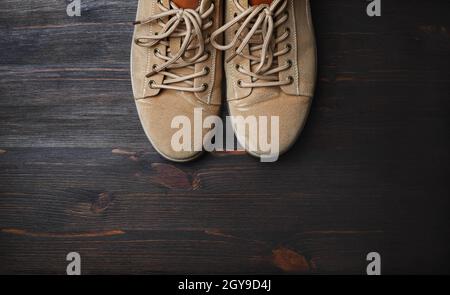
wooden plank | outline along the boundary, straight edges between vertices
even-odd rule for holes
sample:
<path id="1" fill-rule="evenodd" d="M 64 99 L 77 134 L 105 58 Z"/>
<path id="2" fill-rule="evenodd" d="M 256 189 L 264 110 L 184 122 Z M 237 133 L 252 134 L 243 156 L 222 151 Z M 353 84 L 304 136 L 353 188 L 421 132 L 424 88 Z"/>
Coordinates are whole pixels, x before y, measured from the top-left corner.
<path id="1" fill-rule="evenodd" d="M 312 112 L 303 135 L 290 152 L 274 164 L 264 164 L 242 153 L 215 153 L 188 164 L 172 164 L 158 156 L 143 134 L 131 95 L 129 72 L 129 51 L 136 1 L 105 1 L 83 0 L 82 17 L 72 19 L 65 14 L 65 1 L 22 1 L 2 0 L 0 6 L 0 167 L 0 273 L 33 273 L 64 274 L 68 251 L 79 251 L 83 258 L 83 274 L 158 273 L 364 273 L 367 252 L 382 252 L 384 273 L 448 273 L 449 245 L 449 115 L 450 20 L 448 16 L 450 2 L 444 0 L 426 1 L 413 0 L 383 1 L 383 17 L 368 18 L 362 1 L 311 1 L 318 42 L 319 66 L 318 85 Z"/>

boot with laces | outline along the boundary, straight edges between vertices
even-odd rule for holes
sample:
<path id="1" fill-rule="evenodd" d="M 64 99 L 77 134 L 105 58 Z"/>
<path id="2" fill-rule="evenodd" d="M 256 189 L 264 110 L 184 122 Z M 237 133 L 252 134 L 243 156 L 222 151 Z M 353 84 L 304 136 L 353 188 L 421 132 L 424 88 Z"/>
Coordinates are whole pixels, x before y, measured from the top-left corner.
<path id="1" fill-rule="evenodd" d="M 264 116 L 270 118 L 276 115 L 279 119 L 279 130 L 269 130 L 269 132 L 278 132 L 279 144 L 279 154 L 286 152 L 296 140 L 304 126 L 310 108 L 316 80 L 316 47 L 311 17 L 309 0 L 231 0 L 226 2 L 225 15 L 225 24 L 211 35 L 211 42 L 215 48 L 226 52 L 225 57 L 225 70 L 227 81 L 227 96 L 229 111 L 232 118 L 253 116 L 258 117 Z M 236 137 L 240 143 L 251 154 L 258 157 L 264 156 L 266 151 L 261 149 L 259 142 L 253 142 L 259 137 L 250 137 L 246 128 L 235 129 Z M 225 44 L 221 44 L 220 39 L 221 35 L 225 35 Z M 267 130 L 258 130 L 259 133 Z"/>
<path id="2" fill-rule="evenodd" d="M 194 127 L 192 130 L 189 149 L 173 148 L 173 137 L 177 130 L 173 123 L 174 118 L 181 116 L 188 118 L 193 126 L 195 109 L 201 110 L 203 117 L 219 114 L 221 102 L 221 93 L 220 89 L 222 64 L 220 52 L 213 48 L 210 42 L 210 34 L 220 26 L 220 1 L 204 0 L 139 0 L 137 15 L 131 51 L 131 69 L 133 92 L 139 116 L 145 133 L 156 150 L 167 159 L 179 162 L 184 162 L 197 158 L 202 152 L 202 147 L 198 145 L 194 139 Z M 210 131 L 203 128 L 203 135 Z"/>

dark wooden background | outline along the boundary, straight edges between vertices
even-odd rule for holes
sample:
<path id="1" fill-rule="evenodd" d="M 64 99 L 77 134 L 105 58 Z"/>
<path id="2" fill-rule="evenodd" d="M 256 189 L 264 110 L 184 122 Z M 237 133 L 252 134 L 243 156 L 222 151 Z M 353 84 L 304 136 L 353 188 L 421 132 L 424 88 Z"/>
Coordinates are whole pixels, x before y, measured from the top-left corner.
<path id="1" fill-rule="evenodd" d="M 312 6 L 318 42 L 319 60 L 318 87 L 311 115 L 303 135 L 291 151 L 275 164 L 263 164 L 242 153 L 209 154 L 190 164 L 172 164 L 157 155 L 143 134 L 133 102 L 129 74 L 129 50 L 137 1 L 82 0 L 82 17 L 70 18 L 65 13 L 67 0 L 0 0 L 0 274 L 65 274 L 67 252 L 76 251 L 82 255 L 82 273 L 89 274 L 218 273 L 318 273 L 365 274 L 367 252 L 376 251 L 382 255 L 382 273 L 449 273 L 449 188 L 450 0 L 382 0 L 382 17 L 370 18 L 365 13 L 366 0 L 313 0 Z"/>

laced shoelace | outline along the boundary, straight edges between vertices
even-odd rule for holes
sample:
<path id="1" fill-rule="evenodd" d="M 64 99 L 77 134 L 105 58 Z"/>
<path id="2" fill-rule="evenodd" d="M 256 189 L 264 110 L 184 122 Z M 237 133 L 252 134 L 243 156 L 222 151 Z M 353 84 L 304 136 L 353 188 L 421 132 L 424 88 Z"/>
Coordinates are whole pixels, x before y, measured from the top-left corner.
<path id="1" fill-rule="evenodd" d="M 277 37 L 278 28 L 284 24 L 289 18 L 287 10 L 288 0 L 274 0 L 271 5 L 263 4 L 246 8 L 241 5 L 238 0 L 233 0 L 235 5 L 241 13 L 235 15 L 233 19 L 217 30 L 211 35 L 211 44 L 218 50 L 226 51 L 234 48 L 234 52 L 226 59 L 227 63 L 233 60 L 238 55 L 250 61 L 250 68 L 246 69 L 241 65 L 236 65 L 236 69 L 243 74 L 251 77 L 251 83 L 238 80 L 238 86 L 242 88 L 272 87 L 288 85 L 293 82 L 293 78 L 289 76 L 287 80 L 281 81 L 278 74 L 293 67 L 291 60 L 281 66 L 278 62 L 278 57 L 285 55 L 291 50 L 292 46 L 288 45 L 284 48 L 277 50 L 278 44 L 282 43 L 289 37 L 290 33 L 289 28 Z M 236 31 L 234 38 L 227 44 L 221 45 L 215 40 L 219 35 L 223 34 L 239 22 L 240 26 Z M 244 51 L 248 44 L 249 48 L 249 54 L 245 54 Z M 240 38 L 245 34 L 244 39 Z"/>
<path id="2" fill-rule="evenodd" d="M 161 31 L 147 36 L 140 36 L 134 40 L 136 45 L 144 47 L 152 47 L 161 44 L 167 47 L 166 54 L 162 54 L 158 48 L 155 48 L 154 55 L 163 61 L 161 65 L 154 64 L 150 73 L 146 74 L 146 79 L 158 74 L 163 75 L 163 80 L 161 84 L 157 84 L 154 80 L 149 80 L 149 87 L 153 89 L 167 89 L 191 92 L 202 92 L 208 89 L 208 84 L 203 84 L 199 87 L 195 87 L 194 83 L 194 79 L 209 74 L 210 69 L 205 66 L 201 72 L 195 72 L 195 65 L 205 61 L 210 57 L 210 52 L 204 48 L 210 41 L 209 36 L 204 37 L 204 31 L 208 30 L 213 24 L 211 16 L 215 8 L 213 3 L 204 13 L 200 13 L 200 7 L 195 10 L 191 9 L 183 9 L 178 7 L 170 0 L 169 7 L 165 7 L 160 0 L 157 4 L 162 12 L 154 15 L 146 19 L 136 21 L 133 25 L 143 25 L 155 23 L 161 27 Z M 182 38 L 180 49 L 176 52 L 172 52 L 170 48 L 170 38 Z M 172 70 L 186 68 L 192 69 L 192 74 L 184 75 L 178 75 Z"/>

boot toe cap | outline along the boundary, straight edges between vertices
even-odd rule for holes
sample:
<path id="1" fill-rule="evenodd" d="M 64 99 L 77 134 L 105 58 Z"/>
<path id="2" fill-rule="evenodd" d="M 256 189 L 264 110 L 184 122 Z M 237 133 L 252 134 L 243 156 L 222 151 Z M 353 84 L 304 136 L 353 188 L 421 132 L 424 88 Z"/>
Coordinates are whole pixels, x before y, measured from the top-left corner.
<path id="1" fill-rule="evenodd" d="M 164 95 L 164 97 L 157 97 L 139 100 L 136 101 L 137 109 L 144 131 L 154 148 L 166 159 L 177 162 L 184 162 L 192 160 L 201 155 L 203 151 L 201 146 L 195 145 L 194 134 L 194 125 L 195 109 L 201 109 L 203 117 L 210 115 L 216 115 L 219 107 L 210 105 L 200 105 L 192 99 L 186 99 L 189 94 L 187 94 L 183 97 L 172 95 Z M 183 127 L 175 123 L 178 122 L 188 123 L 190 131 L 190 138 L 184 138 L 182 139 L 190 141 L 189 148 L 185 149 L 180 147 L 179 141 L 174 140 L 175 134 Z M 208 130 L 202 129 L 202 134 L 205 134 Z M 176 121 L 177 117 L 182 119 Z"/>
<path id="2" fill-rule="evenodd" d="M 261 149 L 259 142 L 259 134 L 266 132 L 269 141 L 273 138 L 278 139 L 278 155 L 285 153 L 295 143 L 305 124 L 311 104 L 312 98 L 305 96 L 294 96 L 281 94 L 275 98 L 247 105 L 242 101 L 232 101 L 228 104 L 231 117 L 241 116 L 245 118 L 249 116 L 254 116 L 258 119 L 263 116 L 267 117 L 268 124 L 258 124 L 258 136 L 250 137 L 248 130 L 242 129 L 239 130 L 235 128 L 236 137 L 241 145 L 246 148 L 249 153 L 255 156 L 260 157 L 268 153 L 267 151 Z M 271 117 L 277 116 L 279 120 L 279 129 L 272 130 L 271 125 Z M 264 130 L 266 125 L 268 130 Z"/>

